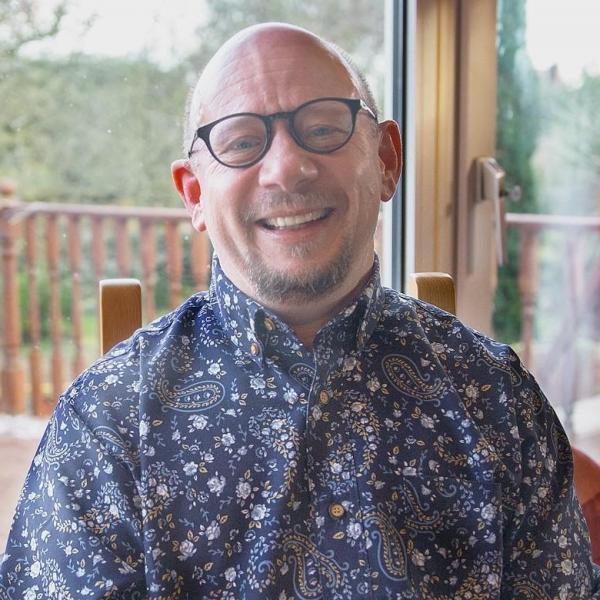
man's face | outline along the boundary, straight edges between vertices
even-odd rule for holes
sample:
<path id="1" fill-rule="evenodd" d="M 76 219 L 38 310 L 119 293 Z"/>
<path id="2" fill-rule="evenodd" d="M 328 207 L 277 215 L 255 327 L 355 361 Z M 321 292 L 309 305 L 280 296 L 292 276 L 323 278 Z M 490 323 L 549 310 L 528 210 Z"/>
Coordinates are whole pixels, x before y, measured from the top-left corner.
<path id="1" fill-rule="evenodd" d="M 269 306 L 288 301 L 308 301 L 337 289 L 353 290 L 369 270 L 373 260 L 373 239 L 380 201 L 392 195 L 385 183 L 385 167 L 378 155 L 380 136 L 377 126 L 365 111 L 359 111 L 353 136 L 345 146 L 330 154 L 316 154 L 300 148 L 291 137 L 285 121 L 275 121 L 273 141 L 268 152 L 257 164 L 240 169 L 223 166 L 212 157 L 203 142 L 197 142 L 191 160 L 191 169 L 200 186 L 197 202 L 185 200 L 197 229 L 206 228 L 225 272 L 240 289 Z M 358 98 L 358 94 L 346 69 L 329 53 L 302 35 L 290 38 L 267 33 L 246 45 L 243 51 L 232 52 L 219 67 L 218 76 L 211 78 L 211 86 L 202 93 L 199 126 L 240 111 L 266 114 L 292 110 L 305 102 L 321 97 Z"/>

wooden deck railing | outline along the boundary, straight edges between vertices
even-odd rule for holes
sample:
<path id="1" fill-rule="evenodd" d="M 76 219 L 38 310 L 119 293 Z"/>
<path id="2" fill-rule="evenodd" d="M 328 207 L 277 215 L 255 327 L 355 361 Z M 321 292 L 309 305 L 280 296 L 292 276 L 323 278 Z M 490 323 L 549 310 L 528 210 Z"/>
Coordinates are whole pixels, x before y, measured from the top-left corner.
<path id="1" fill-rule="evenodd" d="M 561 406 L 565 413 L 563 421 L 569 429 L 575 402 L 583 395 L 597 394 L 600 381 L 600 341 L 590 344 L 591 350 L 584 354 L 579 348 L 583 337 L 599 338 L 600 314 L 596 314 L 596 322 L 592 324 L 594 311 L 600 311 L 598 299 L 600 295 L 600 217 L 570 216 L 535 214 L 509 213 L 506 218 L 508 227 L 518 231 L 520 240 L 519 267 L 519 286 L 521 302 L 522 331 L 521 336 L 521 357 L 529 369 L 533 371 L 554 404 Z M 553 316 L 556 333 L 547 343 L 535 343 L 534 327 L 537 308 L 544 294 L 552 297 L 560 308 Z M 545 284 L 539 280 L 550 264 L 541 264 L 550 249 L 553 256 L 546 261 L 555 263 L 553 271 L 557 276 Z M 586 387 L 581 376 L 585 371 L 588 382 Z"/>
<path id="2" fill-rule="evenodd" d="M 48 414 L 67 384 L 98 355 L 97 337 L 97 280 L 106 277 L 136 277 L 142 280 L 144 322 L 150 322 L 159 309 L 163 312 L 178 305 L 186 295 L 207 287 L 210 265 L 208 237 L 193 231 L 185 209 L 144 208 L 44 203 L 21 203 L 5 194 L 0 210 L 3 315 L 0 326 L 2 337 L 0 412 Z M 184 255 L 190 263 L 184 271 Z"/>
<path id="3" fill-rule="evenodd" d="M 184 297 L 208 285 L 210 262 L 208 237 L 192 230 L 185 209 L 144 208 L 44 203 L 22 203 L 5 191 L 0 200 L 0 231 L 3 316 L 0 320 L 1 364 L 0 412 L 48 414 L 69 381 L 97 356 L 97 281 L 104 277 L 136 277 L 142 280 L 144 322 L 180 303 Z M 561 331 L 560 348 L 565 358 L 561 377 L 566 396 L 562 401 L 568 414 L 578 396 L 578 363 L 574 335 L 582 307 L 591 293 L 600 290 L 600 258 L 591 249 L 599 247 L 600 218 L 520 214 L 507 214 L 508 226 L 519 231 L 521 244 L 519 284 L 522 304 L 522 327 L 521 354 L 525 362 L 543 380 L 557 375 L 554 359 L 538 349 L 534 339 L 535 310 L 539 286 L 539 248 L 545 236 L 557 231 L 565 263 L 563 282 L 555 282 L 555 293 L 562 293 L 567 311 Z"/>

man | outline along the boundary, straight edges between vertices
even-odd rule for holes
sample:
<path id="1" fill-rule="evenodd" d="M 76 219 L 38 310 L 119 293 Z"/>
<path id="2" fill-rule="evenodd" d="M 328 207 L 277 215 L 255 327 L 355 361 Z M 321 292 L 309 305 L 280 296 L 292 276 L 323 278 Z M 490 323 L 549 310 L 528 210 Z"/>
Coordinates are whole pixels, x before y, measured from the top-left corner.
<path id="1" fill-rule="evenodd" d="M 210 292 L 197 294 L 172 313 L 136 333 L 79 377 L 62 397 L 35 458 L 19 504 L 0 580 L 1 598 L 302 599 L 399 598 L 599 598 L 586 530 L 571 484 L 572 463 L 568 442 L 555 416 L 533 380 L 510 350 L 461 325 L 450 315 L 381 287 L 372 243 L 380 201 L 390 200 L 399 177 L 401 158 L 399 127 L 391 121 L 377 122 L 374 104 L 362 77 L 339 51 L 306 31 L 279 23 L 245 29 L 222 47 L 204 71 L 191 98 L 185 133 L 187 159 L 173 163 L 173 178 L 197 230 L 207 230 L 215 250 Z"/>

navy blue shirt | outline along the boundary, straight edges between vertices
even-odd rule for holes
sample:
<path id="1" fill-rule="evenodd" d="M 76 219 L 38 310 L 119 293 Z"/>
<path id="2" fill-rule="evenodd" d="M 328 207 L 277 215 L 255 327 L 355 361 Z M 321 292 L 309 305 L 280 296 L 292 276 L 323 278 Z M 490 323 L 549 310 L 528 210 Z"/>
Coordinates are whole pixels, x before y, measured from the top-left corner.
<path id="1" fill-rule="evenodd" d="M 361 296 L 319 331 L 309 351 L 286 325 L 240 291 L 228 280 L 215 260 L 210 292 L 195 295 L 173 312 L 134 334 L 80 375 L 60 399 L 27 477 L 0 571 L 0 599 L 266 599 L 495 599 L 600 598 L 597 575 L 591 563 L 588 535 L 572 486 L 572 459 L 568 441 L 551 407 L 511 350 L 462 325 L 453 316 L 381 286 L 377 263 Z"/>

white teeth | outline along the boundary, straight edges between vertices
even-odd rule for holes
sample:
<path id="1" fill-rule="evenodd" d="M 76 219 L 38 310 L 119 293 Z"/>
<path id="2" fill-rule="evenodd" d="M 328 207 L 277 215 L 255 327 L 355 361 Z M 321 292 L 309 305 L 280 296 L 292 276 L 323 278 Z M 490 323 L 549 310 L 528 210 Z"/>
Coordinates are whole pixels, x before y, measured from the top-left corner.
<path id="1" fill-rule="evenodd" d="M 271 227 L 278 228 L 293 227 L 322 218 L 326 213 L 326 208 L 325 210 L 315 211 L 301 215 L 286 217 L 280 217 L 264 220 L 265 224 Z"/>

